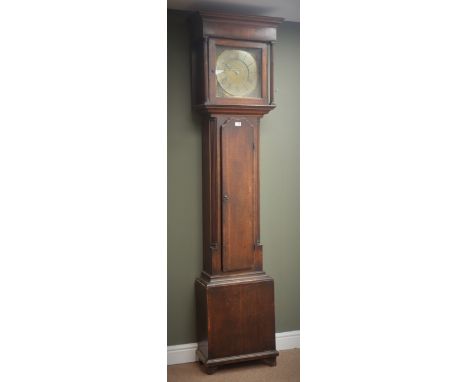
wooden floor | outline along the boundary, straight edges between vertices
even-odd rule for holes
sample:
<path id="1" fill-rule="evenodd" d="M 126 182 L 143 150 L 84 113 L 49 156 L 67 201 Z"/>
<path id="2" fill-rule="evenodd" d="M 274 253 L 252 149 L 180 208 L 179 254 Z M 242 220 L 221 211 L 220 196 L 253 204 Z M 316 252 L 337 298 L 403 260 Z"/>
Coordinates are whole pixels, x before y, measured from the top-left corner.
<path id="1" fill-rule="evenodd" d="M 213 375 L 206 375 L 198 363 L 190 363 L 168 366 L 167 370 L 168 376 L 168 382 L 196 382 L 200 381 L 219 382 L 299 382 L 300 357 L 300 353 L 299 349 L 279 351 L 280 355 L 277 358 L 277 367 L 271 367 L 259 361 L 224 366 L 219 368 Z"/>

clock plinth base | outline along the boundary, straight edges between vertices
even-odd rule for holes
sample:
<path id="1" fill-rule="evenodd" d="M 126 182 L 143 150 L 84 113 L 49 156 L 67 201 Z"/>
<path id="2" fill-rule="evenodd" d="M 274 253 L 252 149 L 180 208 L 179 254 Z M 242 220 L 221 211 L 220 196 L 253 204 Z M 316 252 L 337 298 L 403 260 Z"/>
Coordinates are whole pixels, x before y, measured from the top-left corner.
<path id="1" fill-rule="evenodd" d="M 197 356 L 204 366 L 207 373 L 214 372 L 217 367 L 222 365 L 255 360 L 263 360 L 274 367 L 278 354 L 275 341 L 274 288 L 273 279 L 264 274 L 252 275 L 254 276 L 220 279 L 209 281 L 203 278 L 196 279 L 197 319 L 197 327 L 198 345 Z"/>
<path id="2" fill-rule="evenodd" d="M 199 361 L 203 364 L 204 371 L 208 374 L 213 374 L 217 370 L 219 366 L 231 364 L 236 363 L 252 361 L 261 360 L 266 364 L 270 366 L 276 366 L 276 358 L 279 354 L 277 350 L 258 353 L 245 354 L 243 355 L 228 357 L 213 359 L 207 359 L 205 355 L 199 350 L 197 350 L 197 357 Z"/>

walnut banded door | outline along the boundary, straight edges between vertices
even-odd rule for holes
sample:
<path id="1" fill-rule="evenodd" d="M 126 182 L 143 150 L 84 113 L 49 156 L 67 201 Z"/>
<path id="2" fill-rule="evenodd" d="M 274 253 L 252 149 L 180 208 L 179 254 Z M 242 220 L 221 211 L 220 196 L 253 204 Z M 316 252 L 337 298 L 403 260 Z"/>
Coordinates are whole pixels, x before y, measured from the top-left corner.
<path id="1" fill-rule="evenodd" d="M 221 128 L 221 160 L 222 180 L 221 184 L 222 210 L 222 271 L 226 272 L 253 269 L 255 257 L 255 242 L 256 184 L 254 132 L 254 127 L 247 118 L 236 119 L 232 118 L 225 121 Z"/>

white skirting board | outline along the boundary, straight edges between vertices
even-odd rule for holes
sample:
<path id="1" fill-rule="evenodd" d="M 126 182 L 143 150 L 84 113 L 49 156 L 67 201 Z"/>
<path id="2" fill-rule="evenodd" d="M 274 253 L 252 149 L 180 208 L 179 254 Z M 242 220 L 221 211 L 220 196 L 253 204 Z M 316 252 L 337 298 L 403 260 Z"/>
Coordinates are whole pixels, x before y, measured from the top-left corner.
<path id="1" fill-rule="evenodd" d="M 193 362 L 197 362 L 196 355 L 197 343 L 190 343 L 188 344 L 184 344 L 178 345 L 168 346 L 167 355 L 167 364 L 170 365 Z M 298 348 L 300 347 L 300 331 L 290 331 L 288 332 L 276 333 L 276 350 L 284 350 Z"/>

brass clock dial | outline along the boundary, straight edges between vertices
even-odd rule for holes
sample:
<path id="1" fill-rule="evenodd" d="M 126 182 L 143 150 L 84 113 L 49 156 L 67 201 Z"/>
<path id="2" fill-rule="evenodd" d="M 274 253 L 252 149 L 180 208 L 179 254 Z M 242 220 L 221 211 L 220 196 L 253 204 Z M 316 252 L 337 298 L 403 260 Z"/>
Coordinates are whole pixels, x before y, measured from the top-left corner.
<path id="1" fill-rule="evenodd" d="M 245 97 L 250 95 L 258 86 L 258 72 L 257 63 L 253 55 L 245 50 L 237 49 L 226 49 L 217 57 L 216 68 L 216 78 L 219 85 L 223 90 L 227 97 Z"/>

